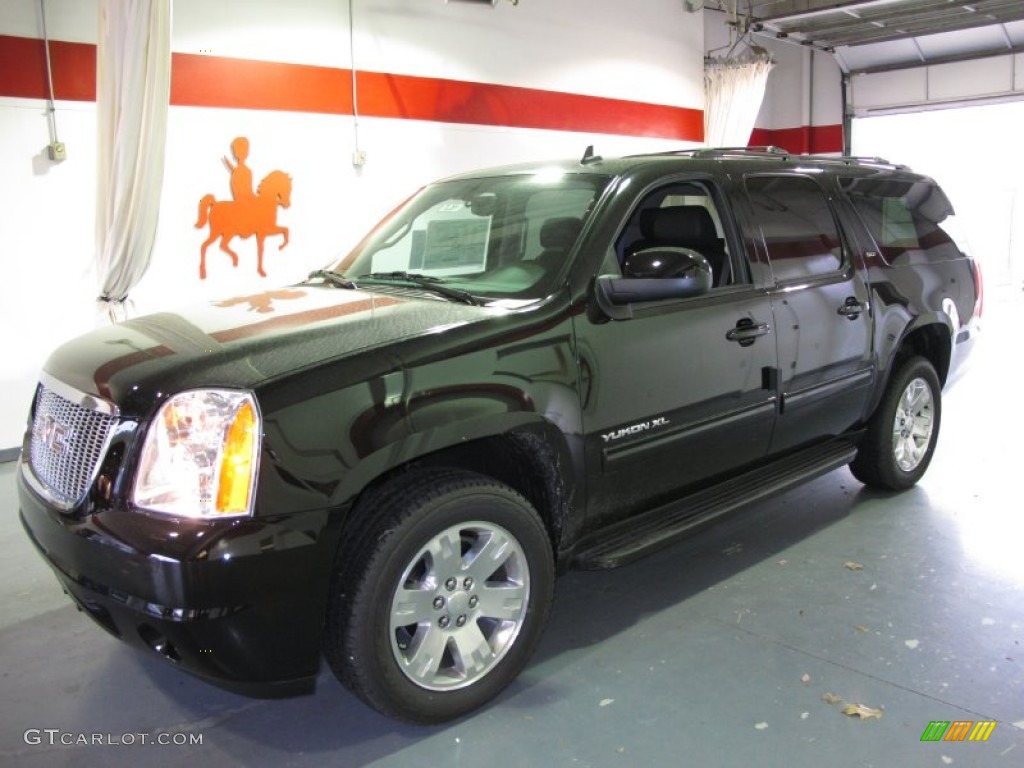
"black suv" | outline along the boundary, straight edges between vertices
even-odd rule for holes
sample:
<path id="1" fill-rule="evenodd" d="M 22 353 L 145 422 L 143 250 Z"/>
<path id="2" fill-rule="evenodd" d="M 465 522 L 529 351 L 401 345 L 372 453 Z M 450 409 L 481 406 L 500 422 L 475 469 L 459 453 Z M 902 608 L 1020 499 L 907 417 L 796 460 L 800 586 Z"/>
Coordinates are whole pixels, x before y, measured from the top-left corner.
<path id="1" fill-rule="evenodd" d="M 565 568 L 607 568 L 626 563 L 739 506 L 848 464 L 869 485 L 896 490 L 913 485 L 927 468 L 939 433 L 941 389 L 975 336 L 981 297 L 980 273 L 944 230 L 952 208 L 934 181 L 883 161 L 799 156 L 767 151 L 699 150 L 606 160 L 587 152 L 580 161 L 518 166 L 462 175 L 426 187 L 387 217 L 344 259 L 295 286 L 131 321 L 86 335 L 58 349 L 47 362 L 33 407 L 18 476 L 23 527 L 75 601 L 107 630 L 213 682 L 257 696 L 311 691 L 323 654 L 343 683 L 378 711 L 413 722 L 438 722 L 464 714 L 495 696 L 526 664 L 548 618 L 556 573 Z"/>

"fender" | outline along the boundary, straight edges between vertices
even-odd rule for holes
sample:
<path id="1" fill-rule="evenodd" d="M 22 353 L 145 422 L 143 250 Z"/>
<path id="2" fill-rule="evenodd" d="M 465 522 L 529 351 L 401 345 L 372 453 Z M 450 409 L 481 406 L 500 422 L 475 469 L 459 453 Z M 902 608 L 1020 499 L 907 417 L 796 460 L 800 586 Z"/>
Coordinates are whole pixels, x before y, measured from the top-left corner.
<path id="1" fill-rule="evenodd" d="M 940 326 L 944 329 L 951 343 L 957 331 L 953 318 L 948 314 L 940 310 L 924 312 L 918 315 L 905 325 L 900 334 L 894 338 L 891 334 L 887 334 L 880 340 L 879 353 L 879 359 L 883 369 L 889 372 L 897 352 L 906 342 L 909 337 L 925 328 L 931 329 L 935 326 Z M 937 369 L 941 370 L 948 362 L 948 358 L 944 361 L 937 361 Z"/>
<path id="2" fill-rule="evenodd" d="M 928 352 L 939 375 L 940 381 L 944 382 L 948 371 L 954 338 L 958 330 L 954 319 L 944 311 L 926 311 L 912 318 L 905 324 L 901 323 L 906 317 L 905 310 L 899 313 L 887 313 L 878 326 L 878 363 L 880 372 L 879 383 L 869 403 L 865 418 L 872 413 L 884 395 L 899 351 L 905 347 L 916 349 L 923 354 Z M 921 339 L 933 339 L 940 328 L 944 332 L 945 348 L 937 348 L 929 341 L 918 343 L 911 338 L 922 333 Z M 902 324 L 902 329 L 896 330 Z"/>
<path id="3" fill-rule="evenodd" d="M 582 430 L 574 365 L 557 372 L 542 358 L 542 374 L 524 382 L 495 371 L 494 349 L 477 353 L 466 367 L 468 383 L 455 386 L 440 384 L 446 378 L 435 367 L 451 366 L 451 362 L 386 372 L 383 366 L 367 380 L 332 389 L 324 384 L 333 376 L 302 377 L 294 384 L 305 391 L 306 397 L 282 397 L 280 392 L 264 392 L 264 444 L 258 488 L 257 515 L 273 515 L 282 510 L 346 510 L 369 484 L 413 461 L 441 463 L 458 451 L 460 465 L 470 464 L 486 474 L 501 474 L 503 461 L 474 448 L 473 444 L 505 438 L 532 442 L 532 449 L 518 451 L 523 464 L 533 469 L 549 486 L 558 486 L 562 507 L 548 510 L 560 528 L 571 503 L 577 505 L 583 469 Z"/>
<path id="4" fill-rule="evenodd" d="M 549 446 L 565 484 L 573 488 L 577 485 L 575 461 L 565 438 L 559 429 L 538 414 L 512 413 L 492 418 L 480 418 L 414 433 L 367 456 L 347 474 L 332 496 L 331 506 L 340 506 L 348 503 L 376 479 L 411 462 L 425 459 L 452 449 L 469 447 L 470 443 L 489 438 L 505 437 L 511 434 L 530 434 L 540 437 Z"/>

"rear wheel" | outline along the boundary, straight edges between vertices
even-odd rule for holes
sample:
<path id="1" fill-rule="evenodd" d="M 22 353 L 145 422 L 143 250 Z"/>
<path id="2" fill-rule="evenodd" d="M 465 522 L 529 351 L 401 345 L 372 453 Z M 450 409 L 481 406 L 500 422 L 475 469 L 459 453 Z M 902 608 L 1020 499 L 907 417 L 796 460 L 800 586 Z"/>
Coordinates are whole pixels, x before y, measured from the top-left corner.
<path id="1" fill-rule="evenodd" d="M 554 573 L 551 545 L 544 525 L 529 503 L 513 490 L 484 476 L 452 471 L 407 473 L 370 494 L 353 514 L 374 516 L 340 553 L 326 627 L 325 654 L 336 675 L 350 689 L 383 714 L 415 723 L 437 723 L 467 714 L 495 696 L 515 678 L 531 656 L 546 623 L 552 602 Z"/>
<path id="2" fill-rule="evenodd" d="M 941 389 L 935 369 L 928 360 L 922 357 L 913 357 L 906 360 L 893 375 L 883 399 L 869 422 L 866 436 L 850 468 L 855 477 L 867 485 L 888 490 L 903 490 L 917 483 L 927 469 L 932 457 L 938 437 L 941 417 Z"/>

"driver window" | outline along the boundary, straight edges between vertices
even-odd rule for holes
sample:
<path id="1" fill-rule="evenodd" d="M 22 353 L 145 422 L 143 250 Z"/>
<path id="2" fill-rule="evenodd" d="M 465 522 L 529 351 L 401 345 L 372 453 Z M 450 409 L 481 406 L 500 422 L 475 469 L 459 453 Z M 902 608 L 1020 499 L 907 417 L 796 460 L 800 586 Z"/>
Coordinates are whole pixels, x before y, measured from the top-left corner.
<path id="1" fill-rule="evenodd" d="M 744 281 L 743 277 L 736 275 L 719 210 L 708 186 L 701 182 L 689 181 L 667 185 L 646 196 L 635 209 L 615 245 L 620 267 L 627 257 L 640 250 L 655 247 L 681 247 L 693 250 L 704 256 L 711 267 L 714 288 L 732 285 Z"/>

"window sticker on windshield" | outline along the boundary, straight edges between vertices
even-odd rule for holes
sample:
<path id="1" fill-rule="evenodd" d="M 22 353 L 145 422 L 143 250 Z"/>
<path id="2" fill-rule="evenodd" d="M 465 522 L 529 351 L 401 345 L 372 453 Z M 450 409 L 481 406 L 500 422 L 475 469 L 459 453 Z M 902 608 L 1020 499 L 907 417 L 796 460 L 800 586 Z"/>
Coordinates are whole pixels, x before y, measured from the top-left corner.
<path id="1" fill-rule="evenodd" d="M 474 267 L 483 268 L 486 257 L 486 250 L 490 225 L 490 219 L 460 219 L 456 220 L 436 220 L 428 223 L 423 264 L 426 269 L 433 269 Z"/>

